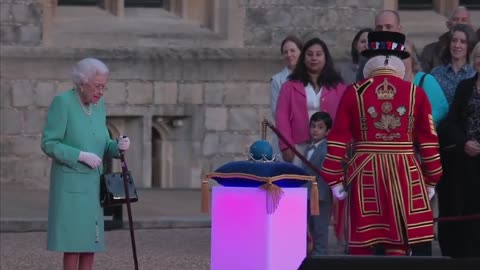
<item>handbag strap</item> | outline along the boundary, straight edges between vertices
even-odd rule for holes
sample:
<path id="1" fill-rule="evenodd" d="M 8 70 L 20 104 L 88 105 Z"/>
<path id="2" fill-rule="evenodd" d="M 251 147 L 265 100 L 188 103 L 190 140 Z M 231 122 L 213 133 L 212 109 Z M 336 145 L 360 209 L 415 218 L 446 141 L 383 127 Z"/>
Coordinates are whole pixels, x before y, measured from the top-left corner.
<path id="1" fill-rule="evenodd" d="M 131 240 L 133 256 L 134 262 L 135 270 L 138 270 L 138 263 L 134 233 L 133 222 L 131 211 L 131 205 L 128 184 L 127 184 L 129 180 L 128 168 L 125 160 L 124 151 L 120 151 L 120 158 L 122 170 L 122 175 L 127 203 L 127 208 L 129 223 L 129 228 Z"/>
<path id="2" fill-rule="evenodd" d="M 421 88 L 423 88 L 423 85 L 425 77 L 429 74 L 425 73 L 421 76 L 419 83 L 418 87 L 419 86 Z"/>

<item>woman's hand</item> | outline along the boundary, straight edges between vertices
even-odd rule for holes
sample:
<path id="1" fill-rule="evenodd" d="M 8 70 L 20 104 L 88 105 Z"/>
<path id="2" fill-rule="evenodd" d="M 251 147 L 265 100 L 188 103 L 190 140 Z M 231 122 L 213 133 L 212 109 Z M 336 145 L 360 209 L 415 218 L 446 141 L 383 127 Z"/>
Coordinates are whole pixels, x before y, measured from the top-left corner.
<path id="1" fill-rule="evenodd" d="M 465 143 L 464 150 L 466 154 L 472 157 L 474 157 L 480 154 L 480 144 L 478 141 L 474 140 L 470 140 Z"/>
<path id="2" fill-rule="evenodd" d="M 287 148 L 287 149 L 282 152 L 282 157 L 284 161 L 289 162 L 293 162 L 295 155 L 293 151 Z"/>
<path id="3" fill-rule="evenodd" d="M 124 151 L 125 151 L 129 148 L 130 142 L 129 138 L 126 136 L 121 136 L 118 140 L 118 149 Z"/>
<path id="4" fill-rule="evenodd" d="M 101 165 L 102 161 L 96 154 L 88 152 L 85 152 L 81 151 L 79 156 L 78 161 L 85 163 L 93 169 L 95 169 Z"/>

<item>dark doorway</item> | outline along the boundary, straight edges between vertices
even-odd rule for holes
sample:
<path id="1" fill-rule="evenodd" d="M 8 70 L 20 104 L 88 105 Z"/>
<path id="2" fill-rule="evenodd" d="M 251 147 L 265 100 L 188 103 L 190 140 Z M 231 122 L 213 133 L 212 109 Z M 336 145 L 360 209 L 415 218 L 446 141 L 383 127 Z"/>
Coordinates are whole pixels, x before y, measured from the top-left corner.
<path id="1" fill-rule="evenodd" d="M 58 5 L 63 5 L 80 6 L 96 6 L 98 2 L 98 0 L 58 0 Z"/>
<path id="2" fill-rule="evenodd" d="M 163 8 L 164 6 L 163 0 L 125 0 L 125 7 L 159 7 Z"/>
<path id="3" fill-rule="evenodd" d="M 478 0 L 460 0 L 458 5 L 465 6 L 469 9 L 480 9 L 480 1 Z"/>
<path id="4" fill-rule="evenodd" d="M 399 0 L 398 3 L 398 9 L 401 10 L 433 10 L 433 0 Z"/>
<path id="5" fill-rule="evenodd" d="M 127 7 L 164 7 L 164 0 L 125 0 L 124 4 L 126 8 Z M 62 5 L 83 6 L 95 6 L 103 1 L 101 0 L 59 0 L 57 5 Z"/>
<path id="6" fill-rule="evenodd" d="M 162 155 L 161 156 L 162 150 L 162 139 L 160 133 L 155 129 L 157 128 L 152 127 L 152 187 L 161 187 L 161 181 L 162 173 L 161 169 Z"/>

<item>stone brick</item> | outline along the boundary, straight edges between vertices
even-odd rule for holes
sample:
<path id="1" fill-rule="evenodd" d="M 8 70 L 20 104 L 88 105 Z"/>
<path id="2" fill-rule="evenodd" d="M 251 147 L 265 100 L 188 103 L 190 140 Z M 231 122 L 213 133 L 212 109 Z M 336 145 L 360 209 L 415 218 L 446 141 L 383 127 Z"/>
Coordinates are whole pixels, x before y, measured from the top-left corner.
<path id="1" fill-rule="evenodd" d="M 185 81 L 194 81 L 203 79 L 202 76 L 201 65 L 202 61 L 196 60 L 184 60 L 183 62 L 183 66 L 182 79 Z"/>
<path id="2" fill-rule="evenodd" d="M 14 107 L 21 107 L 30 106 L 34 104 L 34 92 L 32 82 L 27 80 L 17 80 L 11 82 L 12 88 L 12 103 Z"/>
<path id="3" fill-rule="evenodd" d="M 126 87 L 124 82 L 117 81 L 113 81 L 108 83 L 108 90 L 106 91 L 104 95 L 104 99 L 106 104 L 125 104 L 126 102 L 127 96 L 127 92 Z"/>
<path id="4" fill-rule="evenodd" d="M 203 143 L 203 155 L 205 156 L 209 156 L 214 154 L 218 152 L 220 149 L 219 150 L 220 140 L 219 135 L 216 133 L 207 133 L 205 136 Z"/>
<path id="5" fill-rule="evenodd" d="M 270 84 L 268 83 L 251 83 L 248 85 L 249 89 L 250 104 L 261 105 L 269 105 L 270 103 Z"/>
<path id="6" fill-rule="evenodd" d="M 232 72 L 231 70 L 232 66 L 228 63 L 226 61 L 220 60 L 203 60 L 200 64 L 201 80 L 210 81 L 222 81 L 226 79 L 224 78 L 229 78 Z"/>
<path id="7" fill-rule="evenodd" d="M 23 117 L 22 112 L 16 109 L 2 109 L 4 108 L 0 109 L 0 117 L 1 121 L 0 122 L 1 132 L 2 136 L 4 134 L 8 135 L 19 134 L 22 132 L 23 128 Z"/>
<path id="8" fill-rule="evenodd" d="M 11 136 L 2 140 L 2 150 L 10 156 L 22 157 L 26 157 L 41 153 L 41 140 L 40 136 Z"/>
<path id="9" fill-rule="evenodd" d="M 319 15 L 317 9 L 300 6 L 298 7 L 293 7 L 290 11 L 294 14 L 303 14 L 300 16 L 293 16 L 291 26 L 295 27 L 304 28 L 306 26 L 314 24 L 317 19 Z"/>
<path id="10" fill-rule="evenodd" d="M 35 90 L 34 88 L 35 96 L 35 104 L 40 107 L 49 107 L 53 99 L 56 94 L 56 90 L 55 85 L 53 82 L 43 81 L 41 81 L 36 84 Z"/>
<path id="11" fill-rule="evenodd" d="M 270 105 L 270 91 L 268 83 L 226 83 L 225 98 L 225 105 Z"/>
<path id="12" fill-rule="evenodd" d="M 14 44 L 18 42 L 19 38 L 19 26 L 2 23 L 0 27 L 0 36 L 1 44 Z"/>
<path id="13" fill-rule="evenodd" d="M 361 28 L 370 26 L 374 24 L 375 12 L 375 10 L 369 9 L 357 9 L 359 10 L 355 10 L 355 16 L 352 16 L 352 18 L 350 18 L 351 24 L 356 26 L 360 29 Z M 356 33 L 356 31 L 355 30 L 355 34 L 352 34 L 350 39 L 353 40 L 353 38 Z"/>
<path id="14" fill-rule="evenodd" d="M 335 30 L 339 22 L 343 20 L 343 21 L 347 19 L 347 17 L 340 17 L 337 12 L 336 9 L 332 9 L 328 8 L 330 9 L 317 9 L 318 13 L 314 22 L 314 29 L 320 30 L 323 31 L 331 31 Z M 323 36 L 322 39 L 324 39 Z"/>
<path id="15" fill-rule="evenodd" d="M 224 95 L 225 84 L 223 83 L 206 83 L 204 86 L 205 95 L 204 102 L 206 104 L 221 104 L 223 103 Z"/>
<path id="16" fill-rule="evenodd" d="M 261 7 L 257 7 L 251 8 L 250 7 L 246 9 L 246 26 L 249 27 L 263 27 L 268 26 L 268 23 L 266 19 L 267 14 L 268 10 L 269 9 Z"/>
<path id="17" fill-rule="evenodd" d="M 202 104 L 203 100 L 203 85 L 200 83 L 186 83 L 184 84 L 179 84 L 179 89 L 178 102 L 182 104 Z"/>
<path id="18" fill-rule="evenodd" d="M 27 134 L 37 135 L 41 134 L 43 128 L 45 123 L 47 112 L 46 114 L 46 110 L 33 109 L 31 110 L 25 110 L 24 113 L 24 133 Z"/>
<path id="19" fill-rule="evenodd" d="M 27 45 L 37 45 L 41 42 L 42 34 L 42 29 L 40 25 L 25 25 L 20 27 L 20 43 Z"/>
<path id="20" fill-rule="evenodd" d="M 177 104 L 178 88 L 177 82 L 154 82 L 154 103 L 157 104 Z"/>
<path id="21" fill-rule="evenodd" d="M 3 22 L 8 22 L 12 20 L 11 11 L 11 5 L 6 4 L 2 3 L 0 3 L 0 22 L 5 23 Z"/>
<path id="22" fill-rule="evenodd" d="M 165 59 L 163 62 L 163 79 L 168 81 L 173 80 L 178 80 L 182 79 L 183 69 L 182 62 L 181 60 L 173 59 Z"/>
<path id="23" fill-rule="evenodd" d="M 69 81 L 61 81 L 57 83 L 57 85 L 56 94 L 61 93 L 65 91 L 70 90 L 74 88 L 74 86 L 73 82 Z"/>
<path id="24" fill-rule="evenodd" d="M 249 104 L 248 95 L 250 94 L 248 89 L 246 83 L 226 83 L 225 86 L 225 99 L 224 104 L 227 105 L 247 105 Z"/>
<path id="25" fill-rule="evenodd" d="M 248 28 L 246 29 L 245 30 L 245 41 L 244 41 L 246 46 L 255 47 L 264 47 L 262 46 L 268 47 L 272 45 L 272 31 L 271 29 L 261 28 Z"/>
<path id="26" fill-rule="evenodd" d="M 224 134 L 221 134 L 220 139 L 220 150 L 224 153 L 228 153 L 243 154 L 248 153 L 248 150 L 250 146 L 253 141 L 251 141 L 250 137 L 246 135 L 241 134 L 237 134 L 228 133 Z"/>
<path id="27" fill-rule="evenodd" d="M 12 101 L 11 92 L 11 87 L 9 81 L 5 80 L 0 80 L 0 107 L 2 108 L 6 108 L 11 107 L 11 99 Z"/>
<path id="28" fill-rule="evenodd" d="M 249 107 L 243 108 L 230 108 L 228 116 L 228 130 L 258 130 L 260 126 L 259 116 L 257 110 L 253 109 Z"/>
<path id="29" fill-rule="evenodd" d="M 20 24 L 40 24 L 41 18 L 41 11 L 39 6 L 38 5 L 30 4 L 27 5 L 23 4 L 13 4 L 11 7 L 12 15 L 15 22 L 15 23 Z"/>
<path id="30" fill-rule="evenodd" d="M 293 15 L 297 15 L 289 11 L 290 7 L 286 7 L 282 8 L 269 8 L 265 15 L 265 20 L 269 27 L 275 28 L 279 27 L 277 28 L 291 27 L 293 17 L 298 17 L 296 16 L 291 16 Z"/>
<path id="31" fill-rule="evenodd" d="M 144 105 L 153 103 L 153 83 L 151 82 L 129 82 L 127 86 L 128 92 L 127 104 L 131 104 Z"/>
<path id="32" fill-rule="evenodd" d="M 226 108 L 216 107 L 207 107 L 205 110 L 205 126 L 206 130 L 224 131 L 227 127 L 227 110 Z"/>

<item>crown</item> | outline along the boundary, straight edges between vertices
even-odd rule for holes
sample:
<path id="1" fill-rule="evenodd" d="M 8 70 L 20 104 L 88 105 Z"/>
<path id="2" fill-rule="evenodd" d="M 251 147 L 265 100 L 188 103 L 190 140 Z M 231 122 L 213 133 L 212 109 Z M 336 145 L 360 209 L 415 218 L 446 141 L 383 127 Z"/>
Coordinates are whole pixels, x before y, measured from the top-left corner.
<path id="1" fill-rule="evenodd" d="M 382 84 L 381 84 L 376 88 L 375 92 L 378 100 L 392 100 L 397 92 L 394 86 L 390 84 L 386 78 L 385 78 Z"/>

